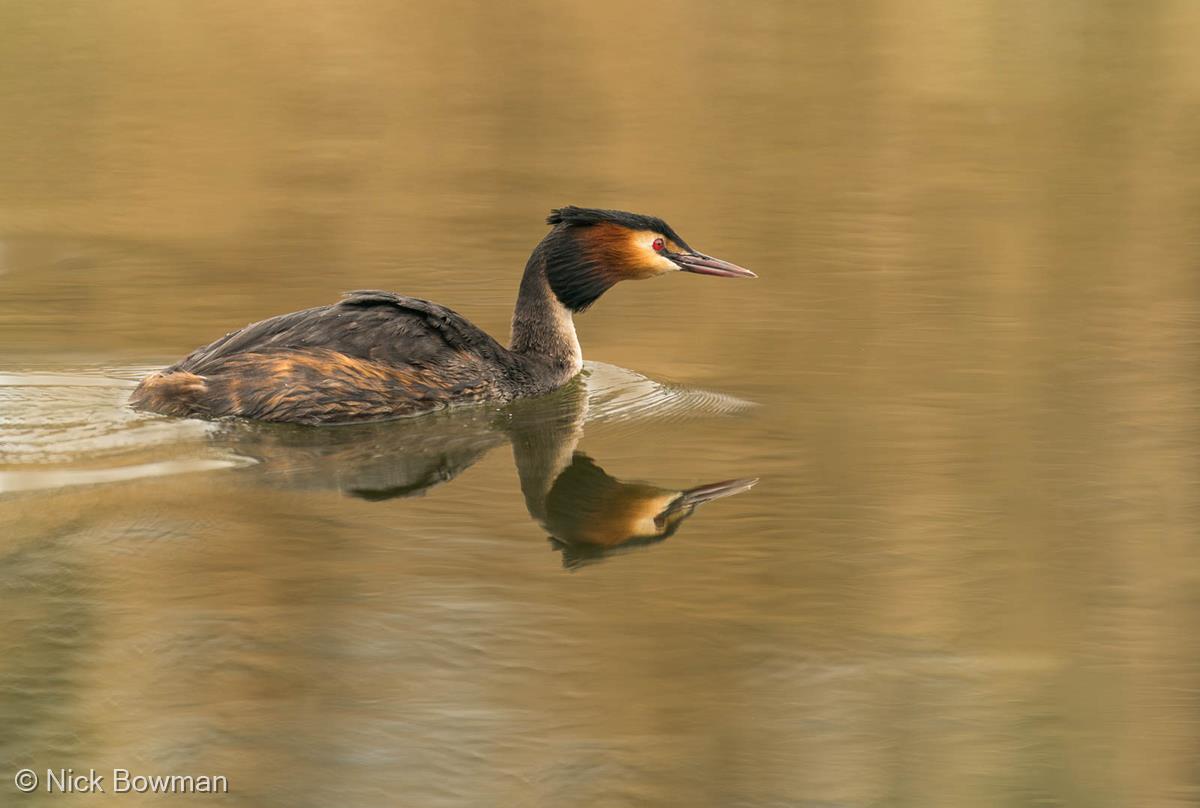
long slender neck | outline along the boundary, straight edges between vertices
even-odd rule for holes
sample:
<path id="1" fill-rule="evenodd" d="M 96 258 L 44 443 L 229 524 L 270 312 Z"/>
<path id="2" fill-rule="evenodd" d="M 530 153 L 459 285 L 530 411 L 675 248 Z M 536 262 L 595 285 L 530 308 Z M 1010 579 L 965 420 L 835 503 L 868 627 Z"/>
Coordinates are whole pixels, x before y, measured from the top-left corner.
<path id="1" fill-rule="evenodd" d="M 551 289 L 546 273 L 546 251 L 542 243 L 535 249 L 528 262 L 522 280 L 512 322 L 511 351 L 529 361 L 547 367 L 552 378 L 548 380 L 556 387 L 577 374 L 582 367 L 582 354 L 575 330 L 571 311 L 562 304 Z"/>
<path id="2" fill-rule="evenodd" d="M 546 513 L 546 499 L 557 477 L 571 464 L 574 451 L 582 437 L 588 409 L 588 393 L 585 383 L 571 383 L 555 395 L 511 408 L 506 428 L 511 440 L 514 459 L 519 477 L 521 489 L 531 516 L 540 522 L 544 522 Z"/>

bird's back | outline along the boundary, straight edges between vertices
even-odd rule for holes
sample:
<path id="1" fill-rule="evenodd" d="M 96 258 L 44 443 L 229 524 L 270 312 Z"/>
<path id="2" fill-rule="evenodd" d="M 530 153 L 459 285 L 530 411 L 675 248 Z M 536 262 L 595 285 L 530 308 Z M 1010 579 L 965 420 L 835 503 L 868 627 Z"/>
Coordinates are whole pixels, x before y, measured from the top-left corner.
<path id="1" fill-rule="evenodd" d="M 379 291 L 358 291 L 332 305 L 303 310 L 254 323 L 194 351 L 178 363 L 143 380 L 131 399 L 135 407 L 165 414 L 210 417 L 238 416 L 267 421 L 322 423 L 374 420 L 413 414 L 455 403 L 508 398 L 520 367 L 508 350 L 457 313 L 427 301 Z"/>

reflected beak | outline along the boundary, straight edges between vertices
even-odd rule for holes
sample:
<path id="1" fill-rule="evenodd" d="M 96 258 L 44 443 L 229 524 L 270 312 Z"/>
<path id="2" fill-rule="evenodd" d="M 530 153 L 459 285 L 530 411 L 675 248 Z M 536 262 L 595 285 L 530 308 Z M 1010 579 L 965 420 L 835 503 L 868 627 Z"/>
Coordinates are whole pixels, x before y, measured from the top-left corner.
<path id="1" fill-rule="evenodd" d="M 743 493 L 749 490 L 758 482 L 758 478 L 742 478 L 703 485 L 684 491 L 661 513 L 654 520 L 660 527 L 675 515 L 681 512 L 684 519 L 697 506 L 718 499 Z"/>
<path id="2" fill-rule="evenodd" d="M 739 277 L 752 278 L 757 277 L 755 273 L 729 262 L 699 253 L 674 253 L 669 257 L 684 271 L 721 277 Z"/>
<path id="3" fill-rule="evenodd" d="M 758 482 L 758 478 L 744 478 L 703 485 L 687 490 L 674 502 L 669 510 L 687 506 L 694 506 L 718 499 L 742 493 L 751 489 Z"/>

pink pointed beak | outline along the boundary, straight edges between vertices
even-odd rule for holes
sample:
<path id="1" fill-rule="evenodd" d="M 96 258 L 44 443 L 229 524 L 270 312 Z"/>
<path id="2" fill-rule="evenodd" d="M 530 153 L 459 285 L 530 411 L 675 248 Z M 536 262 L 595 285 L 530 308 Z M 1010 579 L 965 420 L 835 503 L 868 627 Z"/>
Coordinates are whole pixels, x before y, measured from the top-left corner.
<path id="1" fill-rule="evenodd" d="M 674 253 L 669 257 L 678 265 L 681 270 L 698 274 L 736 278 L 751 278 L 758 277 L 752 271 L 726 261 L 699 253 Z"/>

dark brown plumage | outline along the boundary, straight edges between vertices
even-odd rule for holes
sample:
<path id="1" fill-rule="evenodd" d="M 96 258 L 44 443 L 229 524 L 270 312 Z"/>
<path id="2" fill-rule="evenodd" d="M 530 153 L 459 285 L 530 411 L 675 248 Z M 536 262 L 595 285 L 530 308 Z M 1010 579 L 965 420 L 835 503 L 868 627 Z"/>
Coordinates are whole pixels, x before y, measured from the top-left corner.
<path id="1" fill-rule="evenodd" d="M 694 251 L 662 220 L 623 212 L 569 207 L 552 212 L 548 222 L 555 226 L 532 253 L 523 276 L 514 315 L 511 348 L 506 348 L 457 313 L 431 302 L 381 291 L 356 291 L 337 303 L 270 318 L 231 333 L 142 381 L 130 400 L 135 408 L 171 415 L 211 418 L 242 417 L 265 421 L 319 424 L 378 420 L 411 415 L 459 403 L 509 401 L 518 397 L 539 395 L 560 387 L 581 369 L 582 359 L 572 319 L 619 280 L 646 278 L 676 270 L 735 277 L 754 277 L 751 272 Z"/>
<path id="2" fill-rule="evenodd" d="M 317 423 L 376 420 L 412 414 L 460 402 L 509 398 L 516 387 L 529 384 L 528 369 L 493 339 L 454 312 L 426 301 L 377 291 L 361 291 L 348 294 L 340 303 L 272 318 L 246 327 L 196 351 L 177 364 L 144 380 L 133 395 L 133 406 L 166 414 L 208 417 L 241 416 L 266 421 Z"/>

